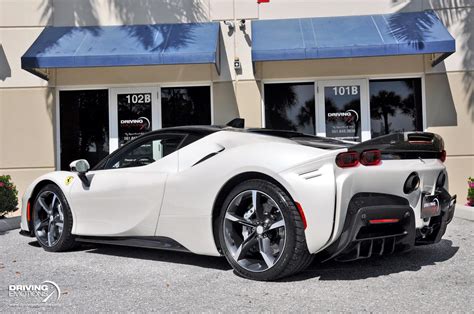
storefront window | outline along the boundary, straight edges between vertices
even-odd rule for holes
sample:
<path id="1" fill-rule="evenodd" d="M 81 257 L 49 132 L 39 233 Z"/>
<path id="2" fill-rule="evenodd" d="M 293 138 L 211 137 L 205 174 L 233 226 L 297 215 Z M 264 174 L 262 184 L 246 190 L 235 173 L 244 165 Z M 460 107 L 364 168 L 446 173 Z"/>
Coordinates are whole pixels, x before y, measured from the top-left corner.
<path id="1" fill-rule="evenodd" d="M 419 131 L 423 131 L 422 114 L 421 78 L 412 78 L 409 79 L 370 80 L 370 104 L 371 130 L 372 138 L 394 132 Z"/>
<path id="2" fill-rule="evenodd" d="M 183 87 L 161 88 L 162 124 L 163 128 L 167 127 L 187 125 L 211 125 L 211 103 L 210 86 L 197 86 L 193 87 Z"/>
<path id="3" fill-rule="evenodd" d="M 280 83 L 276 84 L 265 84 L 264 89 L 265 115 L 265 127 L 270 129 L 289 130 L 297 131 L 310 134 L 315 134 L 315 90 L 314 83 Z"/>
<path id="4" fill-rule="evenodd" d="M 108 90 L 77 90 L 73 91 L 60 91 L 59 95 L 60 117 L 60 144 L 61 150 L 60 157 L 62 170 L 69 170 L 69 163 L 74 160 L 79 159 L 87 159 L 92 167 L 96 164 L 109 153 L 109 141 Z"/>

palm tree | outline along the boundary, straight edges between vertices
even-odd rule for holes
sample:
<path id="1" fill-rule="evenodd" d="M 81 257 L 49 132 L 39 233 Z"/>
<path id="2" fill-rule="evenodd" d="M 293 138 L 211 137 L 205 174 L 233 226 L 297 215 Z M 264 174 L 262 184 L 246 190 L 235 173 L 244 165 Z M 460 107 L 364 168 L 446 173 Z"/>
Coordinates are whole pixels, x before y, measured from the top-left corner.
<path id="1" fill-rule="evenodd" d="M 371 97 L 370 106 L 371 115 L 372 119 L 383 119 L 384 127 L 384 134 L 389 134 L 390 132 L 389 116 L 394 116 L 396 112 L 397 108 L 400 108 L 401 100 L 400 96 L 391 91 L 381 90 L 377 95 Z"/>

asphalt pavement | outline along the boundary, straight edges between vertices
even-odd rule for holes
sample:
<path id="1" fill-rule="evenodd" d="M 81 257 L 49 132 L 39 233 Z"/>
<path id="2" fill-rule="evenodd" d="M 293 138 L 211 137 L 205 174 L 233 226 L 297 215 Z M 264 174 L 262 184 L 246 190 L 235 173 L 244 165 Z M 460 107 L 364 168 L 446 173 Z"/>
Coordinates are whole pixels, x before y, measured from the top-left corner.
<path id="1" fill-rule="evenodd" d="M 278 282 L 256 282 L 237 277 L 223 258 L 207 257 L 190 254 L 155 250 L 101 245 L 88 245 L 71 252 L 59 253 L 49 253 L 40 248 L 34 239 L 20 236 L 17 229 L 0 234 L 0 312 L 32 312 L 43 311 L 66 312 L 103 311 L 220 312 L 234 311 L 243 312 L 267 311 L 274 312 L 330 311 L 411 312 L 471 312 L 474 308 L 474 259 L 473 244 L 474 222 L 455 218 L 448 228 L 447 234 L 439 244 L 417 248 L 411 252 L 347 263 L 331 262 L 322 264 L 314 263 L 303 273 Z M 11 285 L 40 285 L 46 281 L 54 281 L 62 291 L 60 299 L 55 295 L 43 304 L 41 296 L 32 294 L 22 295 L 18 290 L 12 291 Z M 49 285 L 49 291 L 55 293 Z"/>

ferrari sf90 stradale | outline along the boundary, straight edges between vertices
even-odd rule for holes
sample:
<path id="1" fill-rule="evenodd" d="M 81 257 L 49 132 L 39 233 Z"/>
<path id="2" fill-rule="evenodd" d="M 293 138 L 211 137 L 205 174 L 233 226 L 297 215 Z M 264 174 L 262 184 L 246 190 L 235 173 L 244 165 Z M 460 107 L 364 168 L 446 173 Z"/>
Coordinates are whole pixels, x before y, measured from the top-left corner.
<path id="1" fill-rule="evenodd" d="M 347 261 L 412 249 L 416 246 L 439 242 L 454 214 L 455 200 L 448 192 L 448 181 L 444 161 L 446 155 L 441 137 L 432 133 L 416 132 L 392 134 L 357 144 L 288 131 L 210 126 L 171 127 L 151 132 L 130 142 L 111 154 L 90 170 L 86 160 L 71 162 L 71 171 L 55 171 L 40 177 L 31 184 L 24 195 L 21 222 L 22 234 L 35 237 L 45 250 L 54 252 L 68 250 L 78 242 L 93 242 L 183 251 L 212 256 L 224 255 L 238 275 L 257 280 L 273 280 L 299 272 L 309 265 L 316 254 L 323 260 Z"/>

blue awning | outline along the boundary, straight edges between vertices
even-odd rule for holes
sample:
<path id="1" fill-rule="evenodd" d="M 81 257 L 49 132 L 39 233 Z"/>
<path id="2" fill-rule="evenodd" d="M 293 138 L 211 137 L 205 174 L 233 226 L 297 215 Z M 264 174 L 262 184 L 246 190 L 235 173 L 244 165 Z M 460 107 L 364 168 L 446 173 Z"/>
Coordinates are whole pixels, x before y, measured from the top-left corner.
<path id="1" fill-rule="evenodd" d="M 62 27 L 46 27 L 33 44 L 21 58 L 22 68 L 29 71 L 37 69 L 50 68 L 103 67 L 120 66 L 131 66 L 177 64 L 194 64 L 213 63 L 219 66 L 219 22 L 211 23 L 191 23 L 144 25 L 112 26 Z"/>
<path id="2" fill-rule="evenodd" d="M 252 21 L 252 61 L 300 60 L 307 59 L 362 57 L 441 53 L 443 59 L 455 51 L 455 40 L 433 11 L 424 11 L 422 12 L 399 13 L 382 15 L 348 16 Z"/>

